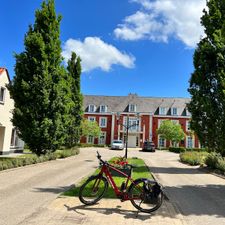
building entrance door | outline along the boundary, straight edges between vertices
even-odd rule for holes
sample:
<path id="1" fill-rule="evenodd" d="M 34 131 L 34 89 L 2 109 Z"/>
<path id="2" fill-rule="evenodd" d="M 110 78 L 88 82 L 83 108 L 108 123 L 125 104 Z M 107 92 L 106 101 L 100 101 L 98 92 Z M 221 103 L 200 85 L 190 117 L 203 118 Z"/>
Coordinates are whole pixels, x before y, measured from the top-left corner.
<path id="1" fill-rule="evenodd" d="M 129 135 L 128 138 L 128 147 L 133 148 L 137 147 L 136 146 L 136 136 L 133 136 Z"/>

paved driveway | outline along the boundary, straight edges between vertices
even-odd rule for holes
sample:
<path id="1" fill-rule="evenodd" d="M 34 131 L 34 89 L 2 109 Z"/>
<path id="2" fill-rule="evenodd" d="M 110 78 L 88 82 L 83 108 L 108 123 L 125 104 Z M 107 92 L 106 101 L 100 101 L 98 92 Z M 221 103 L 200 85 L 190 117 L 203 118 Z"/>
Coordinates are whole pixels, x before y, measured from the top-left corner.
<path id="1" fill-rule="evenodd" d="M 162 183 L 169 198 L 170 202 L 177 206 L 183 215 L 188 224 L 193 225 L 225 225 L 225 180 L 214 175 L 208 174 L 203 171 L 191 166 L 185 165 L 179 162 L 179 155 L 174 153 L 159 151 L 155 153 L 144 153 L 146 162 L 150 167 L 152 172 L 156 175 L 157 179 Z"/>

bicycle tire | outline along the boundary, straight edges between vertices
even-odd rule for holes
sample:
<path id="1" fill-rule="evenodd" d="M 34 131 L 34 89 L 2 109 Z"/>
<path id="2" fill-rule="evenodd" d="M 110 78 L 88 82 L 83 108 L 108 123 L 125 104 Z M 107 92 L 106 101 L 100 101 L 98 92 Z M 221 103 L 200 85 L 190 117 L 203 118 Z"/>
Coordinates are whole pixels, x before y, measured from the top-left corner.
<path id="1" fill-rule="evenodd" d="M 162 189 L 156 197 L 152 198 L 150 197 L 154 194 L 151 188 L 153 187 L 153 185 L 157 184 L 157 182 L 148 180 L 149 179 L 141 178 L 143 179 L 138 179 L 136 180 L 130 185 L 128 193 L 129 195 L 130 200 L 133 206 L 139 210 L 140 211 L 146 213 L 150 213 L 157 210 L 162 204 L 164 195 L 163 194 Z M 150 187 L 150 190 L 146 191 L 145 192 L 143 188 L 145 184 L 146 186 L 146 181 Z"/>
<path id="2" fill-rule="evenodd" d="M 98 175 L 94 176 L 92 176 L 80 187 L 79 194 L 79 199 L 83 204 L 88 205 L 92 205 L 96 203 L 101 199 L 108 188 L 108 182 L 106 178 Z"/>

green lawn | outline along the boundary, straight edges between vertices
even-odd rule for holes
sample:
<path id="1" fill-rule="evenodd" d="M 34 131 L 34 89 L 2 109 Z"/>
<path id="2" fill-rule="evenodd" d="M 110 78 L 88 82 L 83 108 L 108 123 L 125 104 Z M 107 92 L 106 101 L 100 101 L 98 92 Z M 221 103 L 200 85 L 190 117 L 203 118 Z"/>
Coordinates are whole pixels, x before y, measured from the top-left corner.
<path id="1" fill-rule="evenodd" d="M 142 159 L 134 158 L 129 158 L 127 163 L 137 166 L 137 168 L 134 168 L 132 173 L 132 177 L 134 180 L 138 178 L 147 178 L 152 179 L 151 173 L 150 172 L 148 168 Z M 76 186 L 69 190 L 63 193 L 63 195 L 68 196 L 78 196 L 80 186 L 85 182 L 87 178 L 85 178 L 80 182 L 78 186 Z M 112 188 L 110 184 L 109 183 L 109 187 L 107 191 L 104 196 L 106 198 L 116 198 L 116 197 Z M 121 185 L 121 183 L 127 178 L 121 177 L 113 177 L 116 184 L 119 188 Z M 98 173 L 99 171 L 99 169 L 98 169 L 92 174 L 94 175 Z M 117 158 L 114 158 L 109 161 L 110 162 L 116 161 L 114 160 Z"/>

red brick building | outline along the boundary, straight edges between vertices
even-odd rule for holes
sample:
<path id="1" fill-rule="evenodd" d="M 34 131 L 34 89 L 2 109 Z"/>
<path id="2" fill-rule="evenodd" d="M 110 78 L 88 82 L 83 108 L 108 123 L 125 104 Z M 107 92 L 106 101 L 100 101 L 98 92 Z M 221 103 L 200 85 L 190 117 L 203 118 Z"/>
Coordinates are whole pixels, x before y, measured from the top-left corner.
<path id="1" fill-rule="evenodd" d="M 126 135 L 126 124 L 133 125 L 129 130 L 128 135 L 128 147 L 142 147 L 143 141 L 148 140 L 153 141 L 157 147 L 167 147 L 171 144 L 168 141 L 157 135 L 157 130 L 159 127 L 162 120 L 168 119 L 180 124 L 182 127 L 186 135 L 185 139 L 179 143 L 179 146 L 197 148 L 201 146 L 196 136 L 190 133 L 190 122 L 191 116 L 186 106 L 190 99 L 186 98 L 165 98 L 145 97 L 141 97 L 136 94 L 130 94 L 127 96 L 100 96 L 84 95 L 84 117 L 92 121 L 96 121 L 99 125 L 102 132 L 99 138 L 87 137 L 82 137 L 81 142 L 86 143 L 103 144 L 110 145 L 113 139 L 120 139 L 125 141 Z"/>

